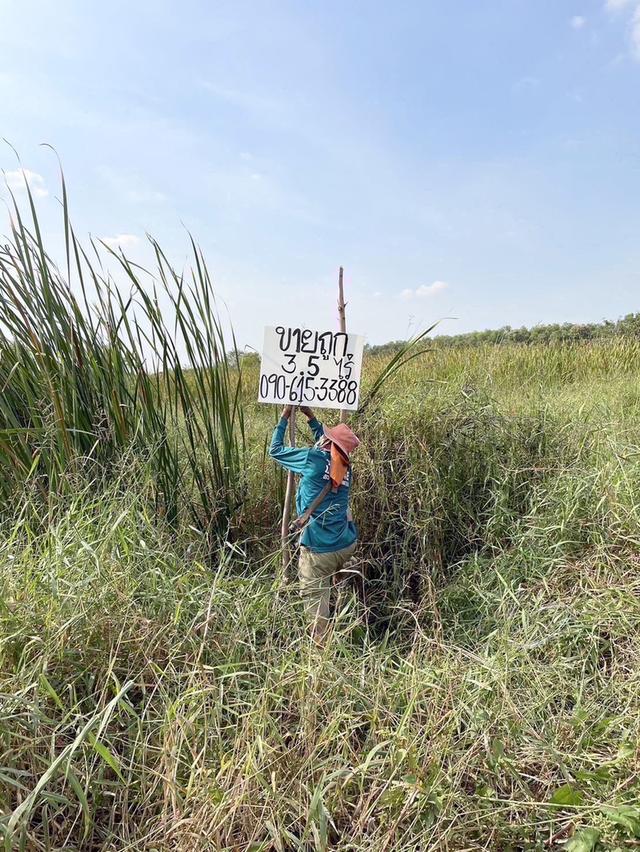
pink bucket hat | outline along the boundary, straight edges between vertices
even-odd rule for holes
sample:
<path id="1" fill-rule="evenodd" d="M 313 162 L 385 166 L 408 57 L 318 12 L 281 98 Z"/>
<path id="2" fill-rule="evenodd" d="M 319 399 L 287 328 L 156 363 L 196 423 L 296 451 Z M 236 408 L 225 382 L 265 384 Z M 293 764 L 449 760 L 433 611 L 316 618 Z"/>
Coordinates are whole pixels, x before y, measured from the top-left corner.
<path id="1" fill-rule="evenodd" d="M 341 423 L 331 428 L 324 427 L 324 436 L 337 446 L 348 459 L 353 451 L 359 446 L 360 442 L 358 438 L 353 432 L 348 425 Z"/>

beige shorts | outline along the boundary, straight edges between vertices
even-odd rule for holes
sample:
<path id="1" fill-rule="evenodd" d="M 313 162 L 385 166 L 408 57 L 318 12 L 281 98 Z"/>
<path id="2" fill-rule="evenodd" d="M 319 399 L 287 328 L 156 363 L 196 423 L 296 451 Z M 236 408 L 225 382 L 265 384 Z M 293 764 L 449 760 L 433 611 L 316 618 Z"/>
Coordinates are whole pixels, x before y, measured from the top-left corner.
<path id="1" fill-rule="evenodd" d="M 338 551 L 326 553 L 317 553 L 301 546 L 299 562 L 299 571 L 300 589 L 306 612 L 311 620 L 328 619 L 330 614 L 330 600 L 332 578 L 344 569 L 356 550 L 357 541 L 351 545 Z"/>

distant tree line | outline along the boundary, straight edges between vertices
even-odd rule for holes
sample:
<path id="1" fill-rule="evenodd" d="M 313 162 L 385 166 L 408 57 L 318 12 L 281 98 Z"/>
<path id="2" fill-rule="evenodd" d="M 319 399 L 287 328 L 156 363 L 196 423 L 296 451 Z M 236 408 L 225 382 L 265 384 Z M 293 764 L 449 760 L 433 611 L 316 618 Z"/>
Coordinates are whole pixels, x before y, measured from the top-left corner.
<path id="1" fill-rule="evenodd" d="M 439 335 L 430 341 L 440 347 L 472 347 L 490 344 L 511 344 L 515 343 L 524 345 L 564 343 L 606 339 L 617 337 L 640 338 L 640 313 L 630 313 L 615 321 L 606 320 L 600 323 L 589 323 L 585 324 L 567 323 L 542 324 L 531 327 L 513 328 L 509 325 L 493 330 L 476 331 L 457 335 Z M 365 350 L 375 355 L 395 352 L 403 345 L 403 341 L 392 341 L 383 345 L 367 346 Z"/>

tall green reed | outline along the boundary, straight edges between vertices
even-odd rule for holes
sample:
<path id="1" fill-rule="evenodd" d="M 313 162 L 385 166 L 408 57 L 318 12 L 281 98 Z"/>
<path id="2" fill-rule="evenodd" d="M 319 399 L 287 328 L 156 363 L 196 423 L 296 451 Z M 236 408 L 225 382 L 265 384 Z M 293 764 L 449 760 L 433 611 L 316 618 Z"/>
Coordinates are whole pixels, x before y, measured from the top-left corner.
<path id="1" fill-rule="evenodd" d="M 241 406 L 242 372 L 233 332 L 226 332 L 216 304 L 211 277 L 199 246 L 191 239 L 192 261 L 188 271 L 176 271 L 155 239 L 150 239 L 156 267 L 150 273 L 119 252 L 103 246 L 117 266 L 120 287 L 101 260 L 99 244 L 83 247 L 70 222 L 67 189 L 61 177 L 65 251 L 62 271 L 46 248 L 34 200 L 25 180 L 28 208 L 26 215 L 12 194 L 10 235 L 0 250 L 0 495 L 6 505 L 26 482 L 44 497 L 73 488 L 78 479 L 102 482 L 126 450 L 135 450 L 134 458 L 150 468 L 153 497 L 159 511 L 172 525 L 183 519 L 202 532 L 215 535 L 225 532 L 244 494 L 244 418 Z"/>

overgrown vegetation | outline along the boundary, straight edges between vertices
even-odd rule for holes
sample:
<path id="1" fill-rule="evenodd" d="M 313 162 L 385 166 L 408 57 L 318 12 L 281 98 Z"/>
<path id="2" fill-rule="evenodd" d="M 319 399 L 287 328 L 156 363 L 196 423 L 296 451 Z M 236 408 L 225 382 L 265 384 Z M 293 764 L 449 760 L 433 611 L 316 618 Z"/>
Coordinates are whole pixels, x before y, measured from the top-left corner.
<path id="1" fill-rule="evenodd" d="M 275 414 L 255 401 L 256 363 L 230 357 L 203 259 L 194 247 L 194 272 L 177 274 L 156 245 L 157 271 L 153 280 L 120 255 L 118 283 L 81 249 L 65 216 L 69 267 L 55 271 L 35 222 L 28 228 L 16 209 L 13 234 L 0 259 L 0 489 L 4 497 L 0 537 L 0 829 L 7 849 L 213 849 L 218 850 L 627 849 L 640 841 L 640 497 L 640 342 L 630 338 L 557 345 L 430 348 L 394 372 L 386 354 L 367 354 L 364 386 L 379 391 L 353 423 L 363 439 L 356 472 L 354 509 L 361 530 L 360 581 L 338 588 L 336 627 L 326 649 L 316 650 L 306 637 L 295 587 L 282 583 L 278 546 L 281 477 L 264 452 Z M 101 292 L 93 313 L 86 304 Z"/>

